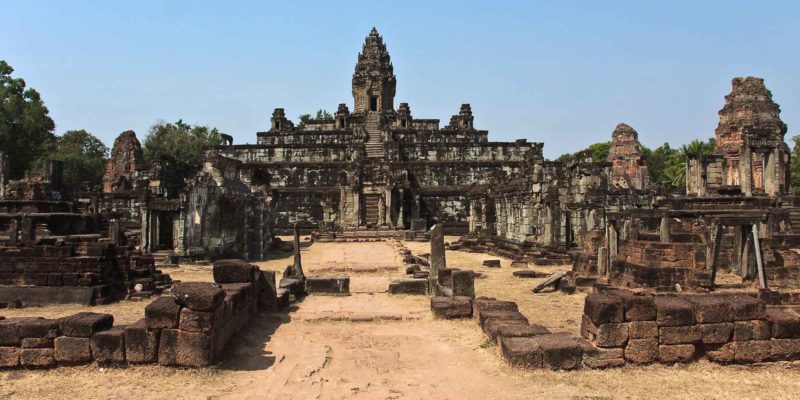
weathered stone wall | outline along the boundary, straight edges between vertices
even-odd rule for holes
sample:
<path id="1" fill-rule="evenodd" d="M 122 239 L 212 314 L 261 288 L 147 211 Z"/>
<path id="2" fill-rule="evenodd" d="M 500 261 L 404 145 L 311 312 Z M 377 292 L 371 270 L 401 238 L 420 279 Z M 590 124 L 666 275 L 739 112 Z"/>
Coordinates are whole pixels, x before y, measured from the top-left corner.
<path id="1" fill-rule="evenodd" d="M 49 244 L 29 243 L 24 246 L 0 248 L 0 297 L 6 302 L 18 302 L 22 307 L 73 301 L 77 298 L 62 295 L 55 291 L 48 292 L 36 291 L 22 292 L 14 288 L 22 286 L 64 287 L 82 287 L 90 289 L 80 300 L 87 305 L 102 304 L 129 296 L 145 296 L 155 293 L 169 283 L 169 276 L 155 269 L 152 256 L 142 254 L 131 244 L 114 245 L 96 235 L 79 235 L 44 241 Z"/>
<path id="2" fill-rule="evenodd" d="M 794 360 L 800 358 L 800 316 L 794 310 L 766 308 L 762 301 L 744 294 L 651 296 L 638 294 L 623 290 L 609 290 L 602 293 L 594 293 L 587 296 L 581 330 L 583 336 L 604 352 L 615 354 L 626 363 L 645 364 L 659 362 L 665 364 L 684 363 L 703 358 L 722 364 L 735 363 L 747 364 L 768 361 Z"/>
<path id="3" fill-rule="evenodd" d="M 131 325 L 113 326 L 113 315 L 85 312 L 57 319 L 27 318 L 0 319 L 0 369 L 19 368 L 51 368 L 64 365 L 77 365 L 95 363 L 102 366 L 123 366 L 127 364 L 156 364 L 183 367 L 206 367 L 212 365 L 226 345 L 255 315 L 259 308 L 275 309 L 275 272 L 264 272 L 251 265 L 243 264 L 219 273 L 215 264 L 215 283 L 197 282 L 176 283 L 171 297 L 161 297 L 146 306 L 144 318 Z"/>

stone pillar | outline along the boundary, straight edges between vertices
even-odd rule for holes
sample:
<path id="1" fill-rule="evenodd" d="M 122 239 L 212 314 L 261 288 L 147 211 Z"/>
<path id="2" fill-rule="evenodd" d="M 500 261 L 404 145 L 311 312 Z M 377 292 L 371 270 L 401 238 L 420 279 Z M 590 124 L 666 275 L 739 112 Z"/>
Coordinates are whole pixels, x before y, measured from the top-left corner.
<path id="1" fill-rule="evenodd" d="M 437 295 L 436 290 L 436 285 L 438 281 L 438 273 L 440 269 L 447 267 L 445 253 L 443 228 L 441 223 L 438 223 L 433 226 L 430 232 L 431 236 L 430 243 L 431 250 L 430 255 L 429 292 L 432 295 Z"/>
<path id="2" fill-rule="evenodd" d="M 392 188 L 388 188 L 384 191 L 385 195 L 385 199 L 384 203 L 385 205 L 385 209 L 383 223 L 384 224 L 390 227 L 393 227 L 392 216 L 394 208 L 392 201 L 393 200 L 392 195 Z"/>
<path id="3" fill-rule="evenodd" d="M 398 194 L 398 210 L 397 227 L 401 228 L 405 228 L 404 213 L 404 189 L 400 187 Z"/>
<path id="4" fill-rule="evenodd" d="M 671 219 L 669 216 L 664 215 L 661 219 L 660 232 L 660 243 L 671 243 L 671 235 L 670 231 Z"/>
<path id="5" fill-rule="evenodd" d="M 26 242 L 30 242 L 35 240 L 36 236 L 35 232 L 36 230 L 36 226 L 32 218 L 24 215 L 22 218 L 21 229 L 21 241 L 25 243 Z"/>
<path id="6" fill-rule="evenodd" d="M 608 251 L 607 247 L 599 247 L 597 257 L 598 275 L 603 276 L 607 275 L 609 259 L 608 258 Z"/>
<path id="7" fill-rule="evenodd" d="M 11 246 L 16 246 L 19 241 L 19 222 L 16 218 L 10 219 L 8 232 L 9 238 L 8 244 Z"/>
<path id="8" fill-rule="evenodd" d="M 294 225 L 294 247 L 293 245 L 294 259 L 292 268 L 294 274 L 293 278 L 305 280 L 304 272 L 302 267 L 300 249 L 300 237 L 299 226 L 296 222 Z"/>
<path id="9" fill-rule="evenodd" d="M 763 168 L 762 179 L 765 193 L 770 196 L 776 196 L 780 194 L 778 188 L 779 188 L 777 176 L 776 164 L 779 154 L 777 150 L 769 152 L 765 152 L 763 156 Z"/>
<path id="10" fill-rule="evenodd" d="M 741 159 L 739 164 L 740 182 L 742 193 L 746 196 L 752 196 L 753 184 L 753 177 L 752 154 L 749 148 L 745 147 L 742 151 Z"/>
<path id="11" fill-rule="evenodd" d="M 360 193 L 355 187 L 352 193 L 353 193 L 353 221 L 355 226 L 360 226 L 362 222 L 360 207 Z"/>
<path id="12" fill-rule="evenodd" d="M 140 207 L 141 231 L 140 235 L 141 241 L 141 248 L 143 253 L 149 253 L 151 249 L 151 233 L 152 227 L 150 223 L 150 214 L 149 210 L 145 207 Z"/>
<path id="13" fill-rule="evenodd" d="M 109 238 L 110 242 L 117 246 L 121 245 L 122 239 L 122 234 L 119 219 L 111 219 L 109 222 Z"/>

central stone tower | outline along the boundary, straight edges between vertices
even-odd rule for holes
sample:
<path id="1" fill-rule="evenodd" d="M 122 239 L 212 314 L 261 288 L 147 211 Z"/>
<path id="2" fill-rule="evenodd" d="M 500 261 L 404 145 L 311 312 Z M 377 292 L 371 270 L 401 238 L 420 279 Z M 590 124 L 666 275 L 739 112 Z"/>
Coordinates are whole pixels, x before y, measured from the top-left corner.
<path id="1" fill-rule="evenodd" d="M 396 88 L 396 79 L 388 52 L 382 38 L 374 27 L 365 40 L 362 51 L 358 56 L 358 60 L 352 80 L 352 92 L 354 99 L 354 113 L 382 112 L 393 111 L 393 105 Z"/>

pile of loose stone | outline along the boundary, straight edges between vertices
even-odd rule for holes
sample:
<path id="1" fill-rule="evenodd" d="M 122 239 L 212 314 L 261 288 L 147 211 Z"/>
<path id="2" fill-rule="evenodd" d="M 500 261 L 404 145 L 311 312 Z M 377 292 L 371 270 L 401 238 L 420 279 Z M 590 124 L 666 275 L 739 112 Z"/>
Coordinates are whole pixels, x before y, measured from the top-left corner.
<path id="1" fill-rule="evenodd" d="M 49 368 L 61 365 L 87 364 L 95 362 L 101 365 L 115 365 L 153 363 L 170 366 L 201 367 L 212 364 L 233 335 L 243 329 L 246 324 L 257 312 L 259 308 L 273 310 L 278 306 L 273 272 L 260 270 L 251 264 L 236 260 L 222 260 L 214 264 L 214 282 L 179 282 L 174 285 L 171 296 L 158 298 L 146 307 L 144 318 L 131 325 L 113 326 L 113 315 L 85 312 L 58 319 L 30 318 L 0 318 L 0 368 L 28 367 Z"/>

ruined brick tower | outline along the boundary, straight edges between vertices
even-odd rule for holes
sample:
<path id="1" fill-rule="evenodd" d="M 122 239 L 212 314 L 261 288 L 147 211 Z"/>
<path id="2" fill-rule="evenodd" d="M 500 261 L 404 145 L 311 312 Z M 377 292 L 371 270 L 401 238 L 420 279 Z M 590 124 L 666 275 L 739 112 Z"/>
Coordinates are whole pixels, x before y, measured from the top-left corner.
<path id="1" fill-rule="evenodd" d="M 725 181 L 727 185 L 741 185 L 744 193 L 749 194 L 752 190 L 763 191 L 769 194 L 776 194 L 785 190 L 779 187 L 783 185 L 784 167 L 781 151 L 787 126 L 780 118 L 780 107 L 773 102 L 771 92 L 765 87 L 763 79 L 751 77 L 733 79 L 731 93 L 725 97 L 725 106 L 719 111 L 720 121 L 715 133 L 717 144 L 716 151 L 724 155 L 726 168 Z"/>
<path id="2" fill-rule="evenodd" d="M 754 77 L 738 78 L 732 79 L 732 90 L 725 98 L 725 104 L 719 112 L 720 120 L 715 132 L 716 136 L 716 145 L 711 155 L 703 157 L 689 157 L 687 168 L 687 194 L 702 195 L 707 193 L 739 191 L 746 196 L 757 194 L 776 196 L 787 193 L 789 188 L 789 150 L 783 139 L 788 127 L 780 118 L 780 106 L 773 101 L 771 92 L 765 87 L 763 79 Z"/>
<path id="3" fill-rule="evenodd" d="M 394 74 L 389 54 L 382 38 L 374 27 L 365 40 L 362 51 L 358 56 L 358 60 L 352 80 L 352 92 L 354 99 L 354 113 L 394 111 L 394 100 L 396 89 L 396 78 Z"/>
<path id="4" fill-rule="evenodd" d="M 611 147 L 609 153 L 609 158 L 612 164 L 612 171 L 611 182 L 613 186 L 624 188 L 646 189 L 649 185 L 650 180 L 647 167 L 642 155 L 642 147 L 638 139 L 638 133 L 630 126 L 624 123 L 620 123 L 616 127 L 612 134 L 612 138 Z"/>

